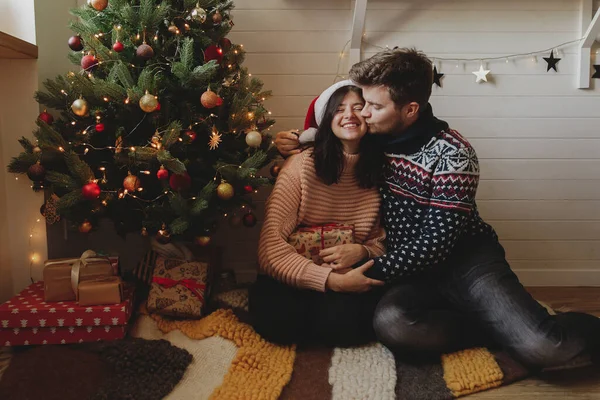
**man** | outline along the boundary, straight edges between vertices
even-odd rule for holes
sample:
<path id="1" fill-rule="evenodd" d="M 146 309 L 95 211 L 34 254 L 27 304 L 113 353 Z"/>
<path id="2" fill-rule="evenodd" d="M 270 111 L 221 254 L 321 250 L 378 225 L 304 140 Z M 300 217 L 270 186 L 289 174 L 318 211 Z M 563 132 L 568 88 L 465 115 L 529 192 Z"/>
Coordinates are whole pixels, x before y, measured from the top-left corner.
<path id="1" fill-rule="evenodd" d="M 568 313 L 552 316 L 527 293 L 505 259 L 505 253 L 492 227 L 485 223 L 479 215 L 475 200 L 479 177 L 479 164 L 474 150 L 467 140 L 445 122 L 434 117 L 429 101 L 432 84 L 432 64 L 424 54 L 412 49 L 385 50 L 353 66 L 349 78 L 362 88 L 365 104 L 362 113 L 368 125 L 370 134 L 378 135 L 386 158 L 380 191 L 383 199 L 382 216 L 387 235 L 387 254 L 374 259 L 374 265 L 366 274 L 372 278 L 384 280 L 391 286 L 378 304 L 373 321 L 378 339 L 397 354 L 427 353 L 436 354 L 476 345 L 501 345 L 527 366 L 540 368 L 562 365 L 581 355 L 597 354 L 600 335 L 600 320 L 588 314 Z M 291 132 L 279 132 L 275 142 L 283 156 L 298 152 L 298 138 Z"/>

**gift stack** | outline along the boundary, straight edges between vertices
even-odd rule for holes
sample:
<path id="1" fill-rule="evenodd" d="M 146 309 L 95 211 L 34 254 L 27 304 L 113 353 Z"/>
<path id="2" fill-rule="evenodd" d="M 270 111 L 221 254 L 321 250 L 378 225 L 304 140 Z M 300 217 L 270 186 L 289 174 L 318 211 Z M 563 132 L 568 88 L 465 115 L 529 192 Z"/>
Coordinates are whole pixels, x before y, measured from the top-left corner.
<path id="1" fill-rule="evenodd" d="M 288 241 L 296 250 L 296 252 L 311 260 L 318 265 L 323 264 L 323 260 L 319 255 L 320 251 L 324 249 L 340 245 L 354 243 L 354 226 L 350 224 L 331 223 L 317 226 L 303 226 L 299 227 L 289 236 Z"/>
<path id="2" fill-rule="evenodd" d="M 81 258 L 50 260 L 45 263 L 44 274 L 44 281 L 32 284 L 10 300 L 0 306 L 0 346 L 79 343 L 83 342 L 122 339 L 127 331 L 127 325 L 132 313 L 134 289 L 126 285 L 117 274 L 118 257 L 97 257 L 94 252 L 86 251 Z"/>

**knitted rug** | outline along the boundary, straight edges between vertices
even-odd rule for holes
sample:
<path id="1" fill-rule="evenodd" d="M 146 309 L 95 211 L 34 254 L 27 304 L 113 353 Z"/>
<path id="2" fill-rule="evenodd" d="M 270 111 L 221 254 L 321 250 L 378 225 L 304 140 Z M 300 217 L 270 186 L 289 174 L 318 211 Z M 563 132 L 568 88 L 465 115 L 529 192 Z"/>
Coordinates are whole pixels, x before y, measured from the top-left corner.
<path id="1" fill-rule="evenodd" d="M 278 346 L 265 341 L 235 315 L 244 316 L 247 300 L 245 292 L 238 290 L 221 296 L 218 300 L 226 308 L 218 309 L 203 319 L 196 321 L 178 321 L 166 319 L 156 315 L 141 315 L 132 331 L 132 335 L 148 339 L 164 339 L 192 354 L 195 358 L 181 381 L 166 399 L 188 399 L 194 393 L 196 399 L 304 399 L 371 399 L 375 400 L 398 399 L 415 399 L 442 400 L 455 398 L 505 385 L 526 377 L 529 372 L 505 353 L 494 353 L 484 348 L 475 348 L 444 355 L 435 362 L 407 364 L 396 360 L 390 351 L 379 343 L 350 348 L 297 348 L 293 346 Z"/>
<path id="2" fill-rule="evenodd" d="M 140 399 L 157 400 L 167 395 L 180 380 L 191 361 L 191 355 L 184 350 L 174 346 L 164 340 L 129 339 L 111 342 L 70 345 L 51 345 L 12 349 L 12 358 L 0 381 L 0 400 L 24 400 L 28 399 L 61 400 L 91 399 L 98 400 Z"/>

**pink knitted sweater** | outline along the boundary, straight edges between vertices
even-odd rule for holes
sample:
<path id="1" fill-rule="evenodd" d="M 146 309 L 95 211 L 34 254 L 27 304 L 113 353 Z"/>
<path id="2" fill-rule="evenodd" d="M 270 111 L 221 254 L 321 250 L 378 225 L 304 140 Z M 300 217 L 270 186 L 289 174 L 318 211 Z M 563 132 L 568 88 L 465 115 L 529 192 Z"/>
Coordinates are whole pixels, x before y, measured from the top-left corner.
<path id="1" fill-rule="evenodd" d="M 259 261 L 260 271 L 286 284 L 301 288 L 325 291 L 325 285 L 331 268 L 317 265 L 296 252 L 293 246 L 287 243 L 288 236 L 300 225 L 319 225 L 327 223 L 347 223 L 355 225 L 355 243 L 361 244 L 367 249 L 370 258 L 383 255 L 385 251 L 384 243 L 385 233 L 379 222 L 380 196 L 377 188 L 365 189 L 360 187 L 353 173 L 360 155 L 344 153 L 345 165 L 342 175 L 338 183 L 328 186 L 317 177 L 312 156 L 312 148 L 287 159 L 278 176 L 272 193 L 266 203 L 266 214 L 259 241 Z"/>

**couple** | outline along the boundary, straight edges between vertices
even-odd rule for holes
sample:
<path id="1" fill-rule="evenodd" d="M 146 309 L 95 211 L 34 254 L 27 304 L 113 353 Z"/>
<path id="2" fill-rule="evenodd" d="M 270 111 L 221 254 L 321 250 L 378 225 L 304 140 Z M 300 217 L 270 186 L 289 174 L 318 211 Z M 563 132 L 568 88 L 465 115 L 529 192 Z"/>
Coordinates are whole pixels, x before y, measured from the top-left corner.
<path id="1" fill-rule="evenodd" d="M 424 54 L 412 49 L 396 49 L 384 51 L 351 67 L 350 80 L 340 82 L 323 92 L 313 104 L 317 128 L 313 146 L 302 152 L 299 144 L 312 140 L 310 129 L 298 136 L 292 132 L 279 132 L 276 141 L 279 152 L 288 157 L 268 201 L 259 246 L 260 273 L 250 292 L 250 311 L 256 331 L 268 340 L 284 344 L 316 341 L 334 346 L 351 346 L 379 340 L 398 356 L 431 355 L 477 346 L 501 346 L 529 368 L 557 367 L 583 354 L 597 359 L 600 352 L 600 319 L 584 313 L 565 313 L 553 316 L 529 295 L 510 268 L 494 230 L 479 217 L 475 201 L 480 169 L 474 149 L 459 133 L 434 116 L 429 101 L 432 84 L 432 64 Z M 355 242 L 320 251 L 325 264 L 318 265 L 296 253 L 286 239 L 299 225 L 320 225 L 335 222 L 355 225 Z"/>

